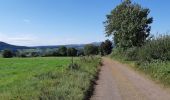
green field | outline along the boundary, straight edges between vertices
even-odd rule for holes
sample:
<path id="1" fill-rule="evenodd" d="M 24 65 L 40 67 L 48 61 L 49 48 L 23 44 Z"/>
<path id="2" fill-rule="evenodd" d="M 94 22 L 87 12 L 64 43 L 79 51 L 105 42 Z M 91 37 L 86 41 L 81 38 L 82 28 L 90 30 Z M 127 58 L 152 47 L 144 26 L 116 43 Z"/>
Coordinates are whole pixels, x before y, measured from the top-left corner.
<path id="1" fill-rule="evenodd" d="M 86 58 L 87 61 L 83 61 L 79 59 L 81 58 L 76 58 L 75 61 L 79 64 L 80 68 L 74 69 L 69 69 L 68 66 L 71 63 L 70 58 L 66 58 L 62 57 L 64 58 L 12 58 L 8 59 L 0 58 L 0 99 L 3 100 L 80 100 L 85 98 L 85 94 L 88 90 L 90 86 L 90 81 L 94 78 L 99 66 L 99 59 L 97 58 L 90 59 L 90 60 Z"/>

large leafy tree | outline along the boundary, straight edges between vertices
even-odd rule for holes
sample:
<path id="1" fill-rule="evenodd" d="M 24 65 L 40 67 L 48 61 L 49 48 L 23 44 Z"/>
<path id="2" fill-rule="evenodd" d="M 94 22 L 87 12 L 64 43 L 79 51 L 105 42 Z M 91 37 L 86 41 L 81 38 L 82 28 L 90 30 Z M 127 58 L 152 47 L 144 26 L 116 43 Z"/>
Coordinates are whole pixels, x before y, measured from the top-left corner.
<path id="1" fill-rule="evenodd" d="M 113 9 L 109 15 L 107 15 L 107 20 L 104 22 L 105 24 L 106 35 L 109 36 L 113 35 L 114 42 L 117 48 L 118 47 L 125 48 L 125 49 L 130 47 L 137 46 L 141 46 L 149 36 L 150 34 L 151 27 L 150 24 L 152 23 L 153 19 L 152 17 L 148 17 L 150 11 L 148 8 L 144 8 L 139 5 L 140 4 L 133 3 L 129 0 L 126 0 L 124 1 L 114 9 Z"/>

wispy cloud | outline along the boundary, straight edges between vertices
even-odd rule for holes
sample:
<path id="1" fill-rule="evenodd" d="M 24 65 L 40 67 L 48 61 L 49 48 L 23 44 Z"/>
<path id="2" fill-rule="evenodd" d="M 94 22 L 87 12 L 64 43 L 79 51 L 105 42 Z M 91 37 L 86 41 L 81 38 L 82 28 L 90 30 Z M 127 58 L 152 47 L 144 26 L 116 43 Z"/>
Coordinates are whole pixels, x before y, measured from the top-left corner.
<path id="1" fill-rule="evenodd" d="M 62 37 L 57 37 L 59 38 L 53 37 L 48 37 L 51 38 L 47 40 L 47 37 L 43 36 L 41 37 L 37 37 L 35 33 L 35 35 L 31 34 L 18 34 L 20 33 L 14 34 L 8 34 L 0 33 L 0 41 L 6 42 L 10 44 L 25 46 L 32 46 L 47 45 L 58 45 L 71 44 L 75 44 L 80 43 L 80 41 L 74 38 Z"/>
<path id="2" fill-rule="evenodd" d="M 80 44 L 89 43 L 90 41 L 93 42 L 97 42 L 95 41 L 90 40 L 92 39 L 87 40 L 84 38 L 78 38 L 66 36 L 60 37 L 62 36 L 52 36 L 42 35 L 44 34 L 39 35 L 31 33 L 24 33 L 26 34 L 20 33 L 11 34 L 7 33 L 9 34 L 1 33 L 0 31 L 0 41 L 1 41 L 11 44 L 25 46 L 34 46 L 49 45 L 58 45 L 73 44 Z"/>
<path id="3" fill-rule="evenodd" d="M 15 35 L 17 34 L 13 35 L 9 34 L 0 33 L 0 41 L 6 42 L 12 44 L 19 45 L 23 45 L 30 46 L 34 44 L 35 43 L 37 43 L 38 38 L 32 35 L 27 35 L 19 34 Z"/>

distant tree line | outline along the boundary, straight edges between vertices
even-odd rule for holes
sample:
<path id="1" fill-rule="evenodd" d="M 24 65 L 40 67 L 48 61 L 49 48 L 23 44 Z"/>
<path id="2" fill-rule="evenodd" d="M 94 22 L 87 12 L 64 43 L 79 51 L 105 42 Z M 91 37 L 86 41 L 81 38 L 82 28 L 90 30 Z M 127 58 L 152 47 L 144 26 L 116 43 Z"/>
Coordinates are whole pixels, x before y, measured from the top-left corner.
<path id="1" fill-rule="evenodd" d="M 1 53 L 3 58 L 21 57 L 50 57 L 67 57 L 84 56 L 98 55 L 102 55 L 102 56 L 110 54 L 112 50 L 113 46 L 112 47 L 112 42 L 109 40 L 105 40 L 107 41 L 103 42 L 98 46 L 92 44 L 88 44 L 83 47 L 85 48 L 76 49 L 78 48 L 68 48 L 64 46 L 62 46 L 56 49 L 29 49 L 13 51 L 11 50 L 3 50 Z"/>

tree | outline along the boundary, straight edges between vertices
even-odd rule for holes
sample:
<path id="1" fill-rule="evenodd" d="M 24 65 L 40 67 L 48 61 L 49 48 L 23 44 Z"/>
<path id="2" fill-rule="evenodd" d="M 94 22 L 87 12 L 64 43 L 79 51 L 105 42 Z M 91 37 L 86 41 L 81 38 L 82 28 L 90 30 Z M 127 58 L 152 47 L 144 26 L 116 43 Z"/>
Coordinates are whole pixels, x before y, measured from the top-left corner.
<path id="1" fill-rule="evenodd" d="M 106 40 L 106 41 L 101 43 L 100 48 L 100 54 L 103 55 L 107 55 L 111 53 L 112 51 L 113 46 L 112 48 L 112 42 L 110 40 Z"/>
<path id="2" fill-rule="evenodd" d="M 124 49 L 136 46 L 142 46 L 150 34 L 151 26 L 148 25 L 153 22 L 153 18 L 152 17 L 148 17 L 150 10 L 147 8 L 143 8 L 138 4 L 134 3 L 134 4 L 130 1 L 132 0 L 126 0 L 124 1 L 114 9 L 112 10 L 110 14 L 106 16 L 107 18 L 107 20 L 103 23 L 105 23 L 105 27 L 106 35 L 109 36 L 113 35 L 114 42 L 117 47 L 126 48 Z"/>
<path id="3" fill-rule="evenodd" d="M 105 45 L 105 43 L 103 41 L 100 45 L 99 49 L 100 55 L 104 56 L 105 54 L 104 53 L 104 49 L 103 49 Z"/>
<path id="4" fill-rule="evenodd" d="M 67 56 L 77 56 L 77 49 L 73 48 L 68 48 L 67 51 Z"/>
<path id="5" fill-rule="evenodd" d="M 70 56 L 71 58 L 71 63 L 72 61 L 71 66 L 72 68 L 74 65 L 74 64 L 73 60 L 74 62 L 73 57 L 76 56 L 77 56 L 77 49 L 73 48 L 68 48 L 67 51 L 67 56 Z"/>
<path id="6" fill-rule="evenodd" d="M 13 56 L 13 54 L 11 50 L 4 50 L 2 54 L 3 58 L 12 58 Z"/>
<path id="7" fill-rule="evenodd" d="M 86 46 L 85 44 L 84 50 L 84 54 L 89 56 L 90 55 L 97 55 L 98 53 L 98 47 L 93 45 L 94 44 L 87 44 Z"/>
<path id="8" fill-rule="evenodd" d="M 61 46 L 60 48 L 59 46 L 58 53 L 62 56 L 67 56 L 67 48 L 65 46 Z"/>

